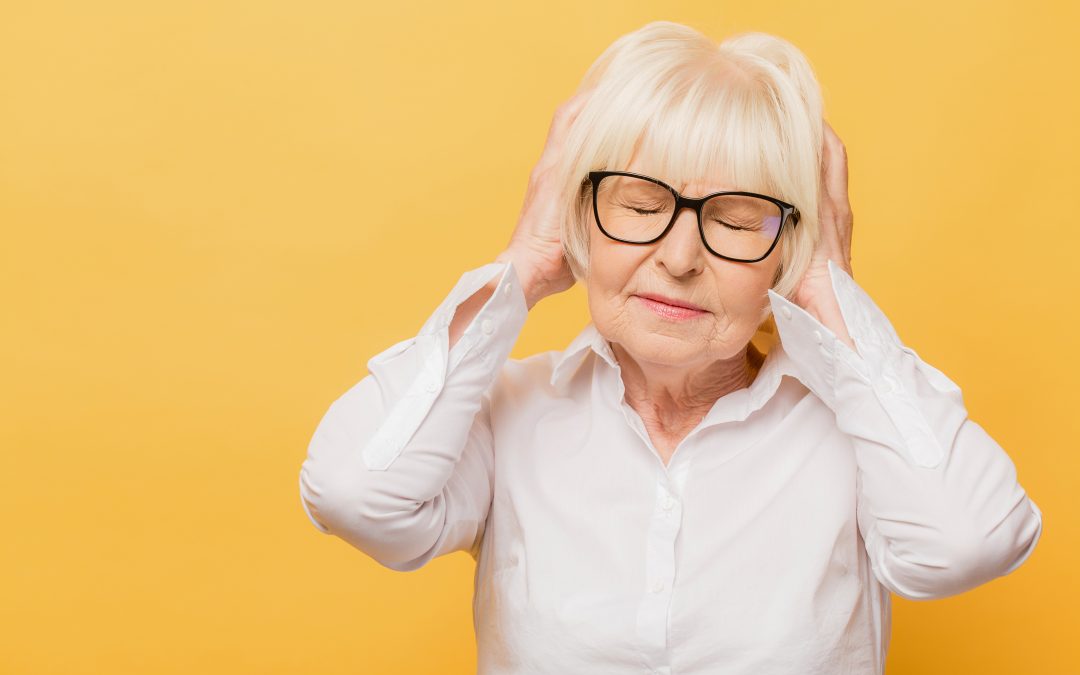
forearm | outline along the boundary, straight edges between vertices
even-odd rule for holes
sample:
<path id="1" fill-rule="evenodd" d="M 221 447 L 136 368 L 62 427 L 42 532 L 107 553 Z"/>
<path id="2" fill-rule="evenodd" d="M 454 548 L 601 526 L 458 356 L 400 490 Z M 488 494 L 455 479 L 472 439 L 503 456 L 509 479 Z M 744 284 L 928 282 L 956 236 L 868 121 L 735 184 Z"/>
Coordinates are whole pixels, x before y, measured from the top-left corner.
<path id="1" fill-rule="evenodd" d="M 524 256 L 511 249 L 506 249 L 495 258 L 495 262 L 508 262 L 512 264 L 519 283 L 526 300 L 526 305 L 529 310 L 540 300 L 550 294 L 541 274 L 535 271 Z M 496 289 L 499 279 L 496 277 L 459 305 L 449 328 L 449 348 L 453 348 L 465 330 Z"/>
<path id="2" fill-rule="evenodd" d="M 526 301 L 526 306 L 530 311 L 542 298 L 565 289 L 560 287 L 553 287 L 552 283 L 541 270 L 538 265 L 532 263 L 533 257 L 519 248 L 508 248 L 495 257 L 495 262 L 508 262 L 512 264 Z"/>
<path id="3" fill-rule="evenodd" d="M 495 290 L 499 283 L 499 277 L 497 276 L 490 281 L 458 306 L 453 319 L 449 327 L 449 348 L 453 349 L 467 327 L 468 327 Z"/>
<path id="4" fill-rule="evenodd" d="M 851 441 L 858 467 L 858 520 L 876 576 L 892 591 L 910 599 L 943 597 L 965 591 L 1016 569 L 1032 551 L 1041 533 L 1041 513 L 1018 482 L 1015 465 L 1002 447 L 968 416 L 959 387 L 900 340 L 889 320 L 843 270 L 829 262 L 838 324 L 827 325 L 829 310 L 811 311 L 769 291 L 785 353 L 798 363 L 799 377 L 834 413 L 838 429 Z M 859 348 L 845 346 L 841 335 L 848 335 Z"/>
<path id="5" fill-rule="evenodd" d="M 484 405 L 485 395 L 506 359 L 527 316 L 521 290 L 507 266 L 487 265 L 466 273 L 415 336 L 399 342 L 368 360 L 369 374 L 336 400 L 321 420 L 312 439 L 300 475 L 300 496 L 311 520 L 322 532 L 337 535 L 393 569 L 411 569 L 444 552 L 472 547 L 486 516 L 493 462 L 491 434 Z M 470 323 L 463 323 L 455 347 L 448 347 L 448 330 L 463 297 L 475 301 L 484 298 L 471 312 Z M 490 286 L 495 290 L 484 295 L 481 289 Z"/>
<path id="6" fill-rule="evenodd" d="M 848 330 L 842 315 L 841 309 L 834 294 L 827 294 L 820 300 L 810 304 L 805 308 L 807 312 L 835 334 L 839 340 L 849 347 L 852 351 L 858 354 L 858 349 Z"/>
<path id="7" fill-rule="evenodd" d="M 946 597 L 967 591 L 1016 569 L 1031 554 L 1041 533 L 1041 513 L 1019 482 L 1015 465 L 1001 446 L 978 424 L 964 416 L 960 402 L 949 402 L 947 393 L 931 391 L 927 382 L 917 376 L 900 375 L 901 383 L 921 388 L 917 405 L 946 449 L 946 458 L 934 468 L 915 466 L 903 453 L 908 448 L 894 439 L 882 409 L 870 405 L 837 419 L 840 427 L 851 436 L 859 470 L 859 522 L 873 569 L 887 587 L 908 599 L 928 599 Z"/>

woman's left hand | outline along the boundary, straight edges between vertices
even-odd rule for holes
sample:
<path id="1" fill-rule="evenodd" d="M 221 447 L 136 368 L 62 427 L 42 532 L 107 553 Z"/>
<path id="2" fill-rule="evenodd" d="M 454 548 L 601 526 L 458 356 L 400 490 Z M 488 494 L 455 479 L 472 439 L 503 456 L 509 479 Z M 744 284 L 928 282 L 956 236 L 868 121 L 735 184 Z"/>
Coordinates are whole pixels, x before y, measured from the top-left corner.
<path id="1" fill-rule="evenodd" d="M 822 172 L 823 193 L 819 204 L 820 239 L 812 255 L 811 262 L 795 291 L 792 300 L 811 314 L 832 331 L 854 350 L 855 346 L 848 333 L 833 291 L 828 266 L 830 259 L 853 277 L 851 263 L 851 246 L 853 215 L 848 195 L 848 178 L 847 155 L 845 147 L 830 125 L 825 120 L 824 129 Z"/>

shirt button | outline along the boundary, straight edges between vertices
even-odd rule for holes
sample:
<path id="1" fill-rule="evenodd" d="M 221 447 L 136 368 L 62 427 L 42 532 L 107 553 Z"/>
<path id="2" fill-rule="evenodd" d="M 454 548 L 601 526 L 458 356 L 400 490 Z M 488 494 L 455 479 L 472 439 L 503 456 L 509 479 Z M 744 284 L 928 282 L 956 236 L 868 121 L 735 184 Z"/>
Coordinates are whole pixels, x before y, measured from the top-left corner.
<path id="1" fill-rule="evenodd" d="M 781 308 L 781 312 L 785 319 L 791 319 L 792 315 L 792 313 L 789 307 L 785 306 Z"/>
<path id="2" fill-rule="evenodd" d="M 659 593 L 663 591 L 664 587 L 664 583 L 662 581 L 658 581 L 653 584 L 651 591 L 654 593 Z"/>
<path id="3" fill-rule="evenodd" d="M 662 502 L 662 508 L 666 511 L 671 510 L 673 507 L 675 502 L 670 496 L 666 496 Z"/>
<path id="4" fill-rule="evenodd" d="M 509 296 L 511 288 L 509 284 L 507 284 L 503 289 L 503 293 L 505 296 Z"/>
<path id="5" fill-rule="evenodd" d="M 483 333 L 489 335 L 493 333 L 494 327 L 493 322 L 489 319 L 484 319 L 481 324 L 481 329 Z"/>
<path id="6" fill-rule="evenodd" d="M 438 386 L 437 382 L 433 380 L 429 380 L 425 385 L 425 390 L 432 393 L 437 390 Z"/>
<path id="7" fill-rule="evenodd" d="M 823 340 L 821 332 L 818 330 L 814 330 L 813 334 L 816 340 L 819 344 L 821 344 Z"/>

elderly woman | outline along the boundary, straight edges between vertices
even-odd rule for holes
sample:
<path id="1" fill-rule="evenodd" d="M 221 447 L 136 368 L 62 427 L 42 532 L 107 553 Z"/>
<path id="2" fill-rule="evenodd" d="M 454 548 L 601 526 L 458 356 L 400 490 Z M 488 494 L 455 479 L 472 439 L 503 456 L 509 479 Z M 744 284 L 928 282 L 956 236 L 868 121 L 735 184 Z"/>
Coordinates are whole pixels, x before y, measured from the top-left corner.
<path id="1" fill-rule="evenodd" d="M 416 570 L 437 556 L 464 550 L 476 559 L 474 618 L 481 673 L 713 673 L 738 674 L 883 673 L 890 635 L 890 591 L 908 599 L 940 598 L 964 592 L 1016 569 L 1031 554 L 1041 533 L 1041 513 L 1020 486 L 1010 456 L 967 414 L 959 387 L 902 342 L 888 319 L 852 278 L 845 150 L 824 120 L 819 87 L 805 58 L 790 42 L 758 32 L 739 35 L 717 44 L 679 23 L 655 22 L 616 40 L 587 72 L 579 92 L 558 110 L 509 245 L 494 261 L 465 273 L 417 334 L 370 358 L 368 375 L 333 402 L 315 432 L 299 475 L 303 507 L 317 528 L 341 538 L 392 570 Z M 585 285 L 592 320 L 565 349 L 513 360 L 508 356 L 532 306 L 579 281 Z"/>

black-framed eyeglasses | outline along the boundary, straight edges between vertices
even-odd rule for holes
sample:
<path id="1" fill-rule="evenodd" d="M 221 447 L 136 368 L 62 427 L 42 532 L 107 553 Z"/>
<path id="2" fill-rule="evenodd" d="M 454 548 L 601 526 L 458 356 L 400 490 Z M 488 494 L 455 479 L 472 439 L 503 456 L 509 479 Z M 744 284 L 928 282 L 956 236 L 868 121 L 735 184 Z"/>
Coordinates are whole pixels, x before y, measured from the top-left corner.
<path id="1" fill-rule="evenodd" d="M 704 247 L 715 256 L 738 262 L 759 262 L 770 254 L 778 241 L 784 224 L 790 222 L 792 228 L 797 226 L 801 215 L 795 206 L 770 196 L 746 191 L 716 192 L 700 198 L 685 197 L 670 186 L 657 179 L 636 173 L 617 171 L 590 171 L 587 177 L 592 188 L 593 209 L 597 224 L 602 233 L 616 241 L 634 244 L 650 244 L 659 240 L 669 232 L 682 208 L 690 208 L 697 214 L 698 228 Z"/>

